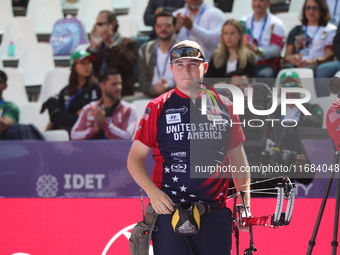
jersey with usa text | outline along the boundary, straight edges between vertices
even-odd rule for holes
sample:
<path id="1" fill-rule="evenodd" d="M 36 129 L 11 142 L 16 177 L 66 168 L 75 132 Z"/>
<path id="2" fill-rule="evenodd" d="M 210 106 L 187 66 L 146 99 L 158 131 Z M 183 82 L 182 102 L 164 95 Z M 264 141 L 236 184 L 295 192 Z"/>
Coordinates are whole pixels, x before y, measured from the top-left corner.
<path id="1" fill-rule="evenodd" d="M 245 138 L 240 123 L 239 117 L 232 112 L 232 104 L 229 99 L 222 97 L 216 99 L 204 93 L 194 101 L 176 88 L 149 102 L 138 128 L 135 139 L 153 149 L 153 156 L 155 163 L 152 176 L 152 181 L 176 203 L 187 201 L 201 202 L 206 206 L 212 208 L 219 208 L 226 207 L 225 203 L 228 189 L 227 168 L 228 164 L 227 155 L 228 150 L 235 148 L 241 144 Z M 206 109 L 204 112 L 202 101 L 205 101 Z"/>

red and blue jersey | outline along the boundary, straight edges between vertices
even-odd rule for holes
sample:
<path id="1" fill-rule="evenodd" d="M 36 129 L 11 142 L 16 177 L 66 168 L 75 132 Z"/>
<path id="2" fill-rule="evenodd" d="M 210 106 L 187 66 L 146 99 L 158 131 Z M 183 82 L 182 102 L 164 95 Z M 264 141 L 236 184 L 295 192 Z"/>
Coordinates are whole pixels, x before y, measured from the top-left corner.
<path id="1" fill-rule="evenodd" d="M 328 133 L 332 140 L 335 146 L 337 151 L 340 151 L 340 98 L 338 97 L 332 104 L 329 109 L 327 113 L 326 120 L 326 124 Z"/>
<path id="2" fill-rule="evenodd" d="M 153 156 L 155 163 L 152 178 L 153 182 L 162 190 L 176 203 L 183 202 L 189 200 L 202 203 L 213 208 L 225 207 L 225 203 L 228 186 L 227 172 L 222 171 L 211 174 L 206 171 L 212 167 L 228 166 L 227 154 L 228 150 L 235 148 L 245 140 L 238 115 L 233 115 L 232 104 L 229 99 L 222 97 L 217 105 L 212 98 L 206 96 L 207 111 L 206 115 L 202 114 L 202 96 L 192 100 L 176 88 L 149 102 L 138 128 L 135 139 L 153 149 Z M 214 123 L 214 119 L 223 120 L 223 125 Z"/>

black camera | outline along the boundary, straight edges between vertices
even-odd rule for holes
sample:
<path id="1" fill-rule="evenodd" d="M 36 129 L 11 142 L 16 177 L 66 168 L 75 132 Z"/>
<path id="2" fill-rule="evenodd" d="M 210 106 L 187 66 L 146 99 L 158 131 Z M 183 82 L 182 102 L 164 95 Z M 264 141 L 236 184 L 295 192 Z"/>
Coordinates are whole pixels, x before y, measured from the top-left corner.
<path id="1" fill-rule="evenodd" d="M 333 94 L 340 94 L 340 78 L 338 77 L 334 77 L 330 79 L 328 83 L 328 87 L 329 91 Z"/>
<path id="2" fill-rule="evenodd" d="M 294 165 L 296 160 L 297 153 L 294 151 L 286 150 L 282 150 L 280 154 L 280 163 L 283 165 Z"/>
<path id="3" fill-rule="evenodd" d="M 248 105 L 248 94 L 245 98 L 244 107 L 245 105 L 245 114 L 240 116 L 240 121 L 246 123 L 242 127 L 246 140 L 244 143 L 244 148 L 250 165 L 257 165 L 261 163 L 261 153 L 265 147 L 267 137 L 268 129 L 268 123 L 265 119 L 269 116 L 259 116 L 254 114 L 249 110 Z M 272 92 L 268 85 L 261 83 L 255 83 L 252 85 L 253 91 L 252 98 L 252 102 L 255 109 L 260 110 L 266 110 L 270 108 L 272 103 Z M 249 123 L 258 125 L 257 127 L 253 127 L 247 124 Z"/>

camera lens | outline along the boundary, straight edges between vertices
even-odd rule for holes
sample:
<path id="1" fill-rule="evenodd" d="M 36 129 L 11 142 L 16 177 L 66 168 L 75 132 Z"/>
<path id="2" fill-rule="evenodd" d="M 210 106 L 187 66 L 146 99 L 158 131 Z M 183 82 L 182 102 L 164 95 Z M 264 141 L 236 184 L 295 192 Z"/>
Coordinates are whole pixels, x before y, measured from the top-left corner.
<path id="1" fill-rule="evenodd" d="M 332 77 L 334 78 L 331 78 L 328 84 L 329 91 L 333 94 L 338 94 L 340 91 L 340 78 L 336 77 Z"/>

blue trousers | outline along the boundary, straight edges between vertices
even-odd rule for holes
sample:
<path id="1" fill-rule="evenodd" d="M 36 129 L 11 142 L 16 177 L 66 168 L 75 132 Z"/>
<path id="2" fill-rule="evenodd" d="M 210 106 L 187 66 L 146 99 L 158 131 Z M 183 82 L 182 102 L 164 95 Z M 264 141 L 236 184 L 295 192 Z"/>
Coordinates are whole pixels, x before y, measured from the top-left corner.
<path id="1" fill-rule="evenodd" d="M 197 234 L 185 236 L 175 234 L 171 225 L 171 219 L 172 215 L 159 215 L 156 224 L 158 230 L 153 232 L 152 236 L 154 255 L 223 255 L 231 255 L 232 220 L 230 208 L 223 208 L 210 213 L 206 213 L 201 216 L 201 226 L 200 230 Z"/>
<path id="2" fill-rule="evenodd" d="M 336 61 L 327 62 L 322 64 L 318 66 L 315 73 L 316 78 L 315 84 L 316 92 L 318 97 L 329 96 L 330 94 L 329 90 L 328 89 L 328 84 L 329 80 L 326 78 L 333 78 L 336 73 L 336 72 L 340 70 L 340 62 L 336 60 Z"/>

